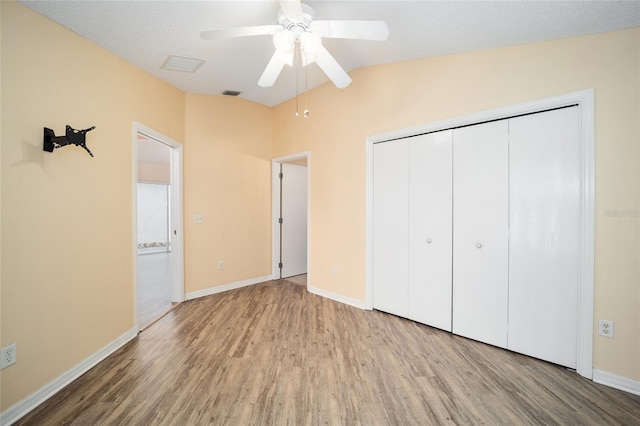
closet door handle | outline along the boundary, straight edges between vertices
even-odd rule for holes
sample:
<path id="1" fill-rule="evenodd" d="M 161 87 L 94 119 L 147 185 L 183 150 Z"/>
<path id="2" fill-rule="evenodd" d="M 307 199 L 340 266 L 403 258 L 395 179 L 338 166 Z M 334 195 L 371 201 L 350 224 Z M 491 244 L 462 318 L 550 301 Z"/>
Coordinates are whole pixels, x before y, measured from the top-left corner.
<path id="1" fill-rule="evenodd" d="M 482 248 L 482 244 L 480 243 L 476 243 L 476 248 L 480 249 Z"/>

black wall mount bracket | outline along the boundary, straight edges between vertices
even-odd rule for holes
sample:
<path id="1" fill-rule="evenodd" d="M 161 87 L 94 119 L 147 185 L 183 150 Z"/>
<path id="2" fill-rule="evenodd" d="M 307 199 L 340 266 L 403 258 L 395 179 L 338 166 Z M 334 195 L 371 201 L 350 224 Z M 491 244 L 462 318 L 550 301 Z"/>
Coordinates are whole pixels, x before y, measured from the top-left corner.
<path id="1" fill-rule="evenodd" d="M 43 150 L 49 152 L 53 152 L 53 150 L 72 144 L 81 147 L 87 151 L 92 158 L 94 155 L 86 145 L 86 133 L 96 128 L 93 126 L 87 129 L 79 130 L 74 129 L 68 125 L 66 127 L 66 132 L 64 136 L 55 136 L 54 130 L 44 127 Z"/>

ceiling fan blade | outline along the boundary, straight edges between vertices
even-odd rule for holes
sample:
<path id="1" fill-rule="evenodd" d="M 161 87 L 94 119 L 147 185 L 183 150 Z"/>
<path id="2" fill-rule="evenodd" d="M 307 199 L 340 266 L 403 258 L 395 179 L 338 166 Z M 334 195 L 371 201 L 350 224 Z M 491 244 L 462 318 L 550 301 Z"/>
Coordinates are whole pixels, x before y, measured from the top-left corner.
<path id="1" fill-rule="evenodd" d="M 207 40 L 229 38 L 250 36 L 269 35 L 273 35 L 278 30 L 282 29 L 282 25 L 261 25 L 259 26 L 250 26 L 230 28 L 224 28 L 202 31 L 200 34 L 201 38 Z"/>
<path id="2" fill-rule="evenodd" d="M 353 81 L 331 54 L 328 52 L 324 46 L 319 45 L 317 56 L 315 61 L 322 70 L 338 88 L 345 88 Z"/>
<path id="3" fill-rule="evenodd" d="M 258 85 L 262 87 L 272 87 L 280 74 L 285 64 L 276 51 L 267 65 L 263 73 L 258 82 Z"/>
<path id="4" fill-rule="evenodd" d="M 303 18 L 303 11 L 302 6 L 300 0 L 280 0 L 280 5 L 283 12 L 290 20 L 295 21 L 297 20 L 295 18 Z"/>
<path id="5" fill-rule="evenodd" d="M 313 20 L 310 25 L 311 32 L 317 33 L 326 38 L 332 38 L 355 39 L 383 41 L 387 40 L 389 33 L 388 25 L 383 21 L 347 20 Z"/>

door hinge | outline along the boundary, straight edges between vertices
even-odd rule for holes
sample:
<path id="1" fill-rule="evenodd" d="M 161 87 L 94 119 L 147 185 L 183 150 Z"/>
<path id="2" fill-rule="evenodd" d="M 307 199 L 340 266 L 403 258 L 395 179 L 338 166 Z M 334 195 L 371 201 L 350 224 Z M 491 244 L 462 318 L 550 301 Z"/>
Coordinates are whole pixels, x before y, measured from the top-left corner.
<path id="1" fill-rule="evenodd" d="M 282 224 L 283 222 L 283 218 L 279 218 L 278 222 L 280 223 L 278 224 Z"/>
<path id="2" fill-rule="evenodd" d="M 283 268 L 283 264 L 281 261 L 278 265 L 279 269 L 282 269 Z"/>
<path id="3" fill-rule="evenodd" d="M 283 179 L 283 174 L 281 171 L 279 174 L 279 179 Z"/>

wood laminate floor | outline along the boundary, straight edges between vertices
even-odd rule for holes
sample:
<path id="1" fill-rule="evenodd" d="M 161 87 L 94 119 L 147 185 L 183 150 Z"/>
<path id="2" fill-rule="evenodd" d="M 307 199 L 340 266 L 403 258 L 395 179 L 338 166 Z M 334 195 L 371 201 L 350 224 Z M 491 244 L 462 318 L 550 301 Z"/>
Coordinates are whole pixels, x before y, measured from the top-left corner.
<path id="1" fill-rule="evenodd" d="M 291 283 L 296 284 L 307 286 L 307 274 L 300 274 L 302 275 L 298 275 L 290 277 L 283 279 Z"/>
<path id="2" fill-rule="evenodd" d="M 640 397 L 596 384 L 564 368 L 447 333 L 404 319 L 375 311 L 364 311 L 308 293 L 304 286 L 280 279 L 182 303 L 140 335 L 17 423 L 21 425 L 196 425 L 217 424 L 240 425 L 414 425 L 458 424 L 487 425 L 640 425 Z"/>

